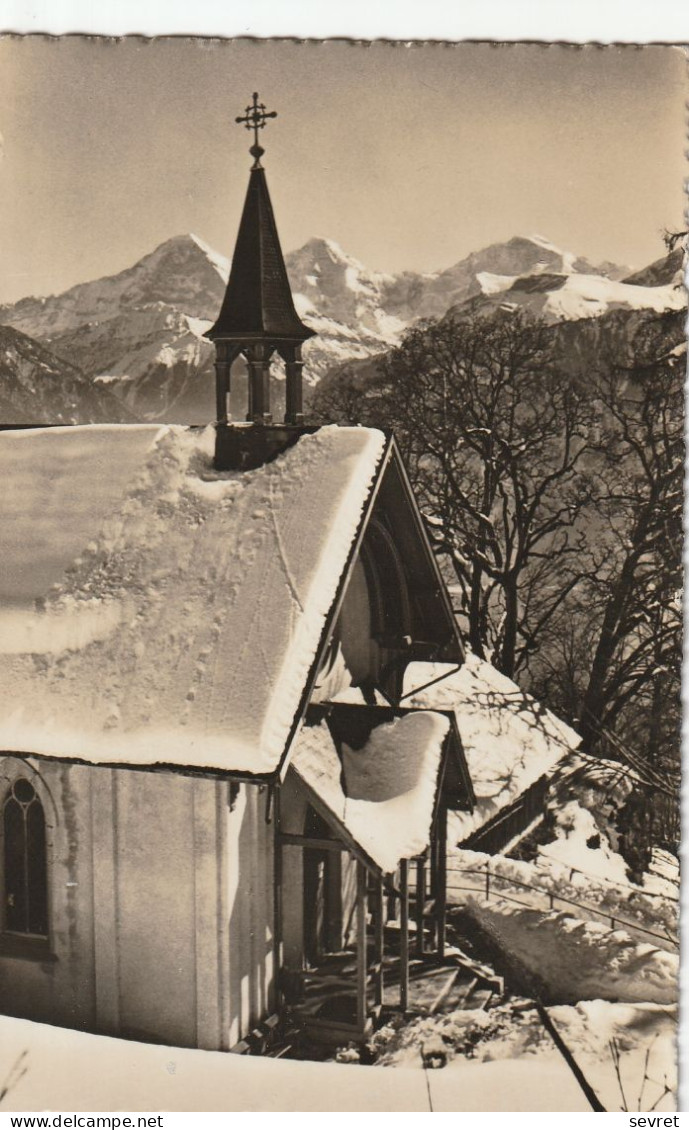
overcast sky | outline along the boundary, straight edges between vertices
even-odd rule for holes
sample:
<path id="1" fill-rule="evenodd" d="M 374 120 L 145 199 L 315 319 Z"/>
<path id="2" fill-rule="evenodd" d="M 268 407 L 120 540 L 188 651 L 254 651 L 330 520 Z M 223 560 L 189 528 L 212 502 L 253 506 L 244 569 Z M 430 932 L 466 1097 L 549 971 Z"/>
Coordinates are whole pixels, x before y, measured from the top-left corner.
<path id="1" fill-rule="evenodd" d="M 234 123 L 255 90 L 280 116 L 263 131 L 266 169 L 285 251 L 317 235 L 331 237 L 370 267 L 388 271 L 444 268 L 473 250 L 517 234 L 541 233 L 563 248 L 588 257 L 641 266 L 662 254 L 661 231 L 683 224 L 685 58 L 677 48 L 444 45 L 402 46 L 131 39 L 117 42 L 72 38 L 57 40 L 8 38 L 0 42 L 0 132 L 4 139 L 0 164 L 0 301 L 58 292 L 72 284 L 125 268 L 166 238 L 191 230 L 225 254 L 231 254 L 248 173 L 250 135 Z"/>

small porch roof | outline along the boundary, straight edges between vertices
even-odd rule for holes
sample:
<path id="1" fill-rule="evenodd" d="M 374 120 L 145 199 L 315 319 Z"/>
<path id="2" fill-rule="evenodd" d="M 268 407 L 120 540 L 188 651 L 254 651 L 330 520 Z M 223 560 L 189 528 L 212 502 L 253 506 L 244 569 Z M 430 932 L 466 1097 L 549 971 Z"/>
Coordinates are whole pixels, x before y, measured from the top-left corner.
<path id="1" fill-rule="evenodd" d="M 430 844 L 433 826 L 442 790 L 450 790 L 450 803 L 470 805 L 474 797 L 469 788 L 458 787 L 457 756 L 461 756 L 451 714 L 445 712 L 337 705 L 311 708 L 293 751 L 292 769 L 344 842 L 362 850 L 364 863 L 385 874 L 395 871 L 400 861 L 422 855 Z"/>
<path id="2" fill-rule="evenodd" d="M 453 665 L 416 662 L 409 664 L 405 673 L 405 701 L 418 708 L 450 710 L 454 712 L 477 799 L 473 812 L 454 813 L 451 828 L 456 841 L 462 841 L 489 821 L 541 777 L 551 772 L 559 762 L 578 746 L 581 740 L 577 733 L 490 664 L 469 652 L 461 669 Z"/>

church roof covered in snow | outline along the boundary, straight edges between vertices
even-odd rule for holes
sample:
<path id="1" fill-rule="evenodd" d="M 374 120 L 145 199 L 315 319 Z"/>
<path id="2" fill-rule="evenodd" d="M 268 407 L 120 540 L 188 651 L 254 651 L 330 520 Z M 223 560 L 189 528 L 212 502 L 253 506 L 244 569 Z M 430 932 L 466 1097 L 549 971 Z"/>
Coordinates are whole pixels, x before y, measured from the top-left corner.
<path id="1" fill-rule="evenodd" d="M 386 448 L 384 434 L 371 429 L 327 427 L 305 436 L 274 462 L 246 473 L 213 470 L 214 431 L 173 427 L 87 426 L 0 432 L 2 579 L 0 590 L 0 746 L 7 750 L 110 764 L 186 766 L 267 775 L 277 770 L 298 722 L 326 629 Z"/>
<path id="2" fill-rule="evenodd" d="M 441 710 L 454 710 L 461 739 L 476 797 L 474 812 L 457 812 L 451 816 L 451 829 L 457 841 L 463 840 L 485 824 L 580 744 L 578 734 L 486 661 L 469 652 L 461 668 L 447 664 L 411 663 L 405 671 L 405 705 Z"/>
<path id="3" fill-rule="evenodd" d="M 341 761 L 331 731 L 326 722 L 303 728 L 296 742 L 292 762 L 293 769 L 327 810 L 383 872 L 394 872 L 400 860 L 412 858 L 425 850 L 430 841 L 443 744 L 451 726 L 448 717 L 433 711 L 415 711 L 373 728 L 363 747 L 354 749 L 343 743 Z"/>

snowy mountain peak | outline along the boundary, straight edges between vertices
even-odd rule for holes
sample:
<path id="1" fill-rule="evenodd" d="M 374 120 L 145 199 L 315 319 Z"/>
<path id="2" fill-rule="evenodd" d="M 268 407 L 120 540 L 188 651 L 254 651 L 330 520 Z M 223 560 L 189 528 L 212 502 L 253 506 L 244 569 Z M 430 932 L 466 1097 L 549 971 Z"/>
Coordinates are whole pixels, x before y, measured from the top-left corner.
<path id="1" fill-rule="evenodd" d="M 198 269 L 199 263 L 207 263 L 218 275 L 225 284 L 229 276 L 229 261 L 198 236 L 189 232 L 169 238 L 137 262 L 129 271 L 149 275 L 165 271 L 173 268 L 177 270 L 184 267 L 185 263 L 191 268 Z"/>
<path id="2" fill-rule="evenodd" d="M 325 237 L 317 237 L 312 240 L 308 241 L 307 245 L 316 251 L 321 249 L 327 253 L 333 262 L 350 262 L 350 257 L 336 241 Z"/>
<path id="3" fill-rule="evenodd" d="M 230 265 L 230 260 L 216 251 L 209 245 L 199 237 L 191 232 L 187 238 L 193 242 L 205 255 L 218 272 L 224 283 L 226 283 L 229 277 Z"/>
<path id="4" fill-rule="evenodd" d="M 517 237 L 518 238 L 523 238 L 545 249 L 561 255 L 564 254 L 562 250 L 545 237 L 537 233 L 533 233 L 527 236 Z"/>
<path id="5" fill-rule="evenodd" d="M 608 264 L 595 266 L 560 249 L 543 235 L 520 236 L 476 250 L 450 267 L 431 274 L 407 270 L 393 276 L 371 270 L 331 238 L 315 237 L 285 257 L 296 308 L 318 335 L 306 345 L 305 379 L 314 384 L 336 363 L 370 357 L 399 342 L 406 329 L 422 318 L 441 318 L 469 303 L 520 306 L 549 322 L 594 317 L 611 309 L 672 310 L 685 301 L 683 292 L 673 289 L 681 262 L 662 261 L 628 278 L 629 286 L 612 285 L 630 272 Z M 230 263 L 196 234 L 179 234 L 168 239 L 121 272 L 74 286 L 59 296 L 26 299 L 0 309 L 0 320 L 44 344 L 50 351 L 74 364 L 104 393 L 104 386 L 139 418 L 191 423 L 208 421 L 213 411 L 212 346 L 203 335 L 221 307 Z M 20 390 L 13 387 L 12 398 L 19 404 Z"/>
<path id="6" fill-rule="evenodd" d="M 324 254 L 334 262 L 349 263 L 352 259 L 344 250 L 339 243 L 329 238 L 319 236 L 309 239 L 302 247 L 291 253 L 292 255 L 301 254 L 307 254 L 316 257 L 319 255 Z"/>
<path id="7" fill-rule="evenodd" d="M 394 281 L 394 277 L 368 268 L 359 260 L 347 252 L 334 240 L 323 237 L 316 237 L 309 240 L 300 248 L 289 253 L 286 257 L 286 264 L 290 272 L 319 275 L 326 273 L 331 275 L 335 272 L 352 272 L 356 278 L 377 287 Z"/>

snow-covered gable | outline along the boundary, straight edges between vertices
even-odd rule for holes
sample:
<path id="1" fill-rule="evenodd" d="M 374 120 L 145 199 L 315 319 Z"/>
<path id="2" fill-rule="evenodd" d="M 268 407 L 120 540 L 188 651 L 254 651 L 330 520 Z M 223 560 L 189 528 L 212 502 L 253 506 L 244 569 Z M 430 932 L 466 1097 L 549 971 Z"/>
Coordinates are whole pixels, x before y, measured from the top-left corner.
<path id="1" fill-rule="evenodd" d="M 371 429 L 326 427 L 307 436 L 272 463 L 251 472 L 215 472 L 212 465 L 214 431 L 169 427 L 158 429 L 88 427 L 0 434 L 0 465 L 4 470 L 4 511 L 22 516 L 21 537 L 14 538 L 3 521 L 3 557 L 28 571 L 21 593 L 6 593 L 0 609 L 0 745 L 9 750 L 113 764 L 171 764 L 265 775 L 276 771 L 292 732 L 326 624 L 385 450 L 384 435 Z M 53 543 L 63 546 L 47 572 L 42 564 Z M 35 608 L 18 605 L 18 597 L 43 596 Z M 22 449 L 21 473 L 14 475 L 17 450 Z M 112 490 L 102 484 L 112 467 Z M 33 558 L 20 545 L 26 539 Z"/>
<path id="2" fill-rule="evenodd" d="M 330 730 L 325 722 L 303 728 L 296 742 L 292 763 L 296 773 L 383 872 L 394 872 L 400 860 L 412 858 L 425 850 L 430 840 L 443 743 L 449 728 L 449 718 L 436 712 L 422 711 L 408 714 L 373 729 L 367 742 L 357 751 L 344 744 L 340 762 Z"/>
<path id="3" fill-rule="evenodd" d="M 460 812 L 450 815 L 451 831 L 457 841 L 463 840 L 516 798 L 580 743 L 580 738 L 575 732 L 488 663 L 469 652 L 461 669 L 445 664 L 411 663 L 405 673 L 405 695 L 440 677 L 440 681 L 413 694 L 404 703 L 429 709 L 454 710 L 477 801 L 473 813 Z"/>

